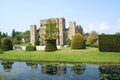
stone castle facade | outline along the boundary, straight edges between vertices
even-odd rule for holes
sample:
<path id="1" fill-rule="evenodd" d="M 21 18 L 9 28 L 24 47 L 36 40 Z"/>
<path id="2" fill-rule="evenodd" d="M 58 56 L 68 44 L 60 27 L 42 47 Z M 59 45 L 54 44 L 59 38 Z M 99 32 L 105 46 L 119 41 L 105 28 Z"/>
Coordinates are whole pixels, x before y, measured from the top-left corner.
<path id="1" fill-rule="evenodd" d="M 66 27 L 65 24 L 65 19 L 63 18 L 51 18 L 51 20 L 54 20 L 56 24 L 56 28 L 58 29 L 57 33 L 58 37 L 57 35 L 57 40 L 56 41 L 57 45 L 63 46 L 63 45 L 67 44 L 67 41 L 68 39 L 71 40 L 74 34 L 79 33 L 83 34 L 83 27 L 82 29 L 81 25 L 76 25 L 76 22 L 70 22 L 69 24 L 69 28 L 64 28 Z M 45 25 L 47 22 L 46 18 L 45 20 L 40 20 L 40 26 L 38 30 L 36 25 L 31 25 L 30 28 L 30 44 L 34 45 L 35 41 L 38 39 L 39 39 L 41 47 L 43 44 L 44 46 L 46 42 L 45 41 L 46 29 L 46 25 Z"/>

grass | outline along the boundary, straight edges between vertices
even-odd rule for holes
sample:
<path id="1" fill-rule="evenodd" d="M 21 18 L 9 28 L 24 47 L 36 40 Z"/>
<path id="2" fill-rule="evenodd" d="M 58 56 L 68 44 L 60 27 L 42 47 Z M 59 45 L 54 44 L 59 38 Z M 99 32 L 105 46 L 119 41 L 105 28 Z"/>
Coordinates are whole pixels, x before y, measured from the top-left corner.
<path id="1" fill-rule="evenodd" d="M 17 50 L 9 51 L 4 51 L 6 52 L 0 51 L 0 59 L 14 60 L 25 61 L 53 61 L 57 62 L 55 61 L 60 62 L 80 62 L 95 63 L 120 63 L 120 52 L 98 52 L 100 51 L 96 48 L 89 48 L 82 50 L 72 50 L 69 48 L 65 48 L 58 50 L 54 52 L 50 52 L 38 51 L 18 51 L 20 50 L 16 51 Z"/>

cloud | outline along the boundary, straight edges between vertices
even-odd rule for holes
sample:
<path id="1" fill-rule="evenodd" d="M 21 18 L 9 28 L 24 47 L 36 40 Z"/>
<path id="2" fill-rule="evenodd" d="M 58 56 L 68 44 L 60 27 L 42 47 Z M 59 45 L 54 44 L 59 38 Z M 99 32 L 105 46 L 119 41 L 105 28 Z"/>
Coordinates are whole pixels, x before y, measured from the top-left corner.
<path id="1" fill-rule="evenodd" d="M 101 23 L 99 29 L 100 27 L 100 30 L 104 31 L 109 29 L 108 24 L 106 22 L 102 22 L 104 23 Z"/>
<path id="2" fill-rule="evenodd" d="M 97 28 L 96 27 L 94 24 L 89 24 L 88 27 L 89 27 L 89 31 L 96 31 Z"/>

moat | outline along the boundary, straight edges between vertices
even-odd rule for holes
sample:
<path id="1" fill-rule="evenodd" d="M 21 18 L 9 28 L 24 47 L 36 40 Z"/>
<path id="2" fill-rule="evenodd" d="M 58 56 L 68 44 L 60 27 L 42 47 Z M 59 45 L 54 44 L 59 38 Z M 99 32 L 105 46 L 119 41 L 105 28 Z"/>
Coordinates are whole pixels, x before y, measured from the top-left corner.
<path id="1" fill-rule="evenodd" d="M 78 63 L 62 63 L 42 62 L 28 62 L 8 61 L 4 61 L 0 60 L 0 80 L 120 80 L 120 64 L 94 64 Z"/>

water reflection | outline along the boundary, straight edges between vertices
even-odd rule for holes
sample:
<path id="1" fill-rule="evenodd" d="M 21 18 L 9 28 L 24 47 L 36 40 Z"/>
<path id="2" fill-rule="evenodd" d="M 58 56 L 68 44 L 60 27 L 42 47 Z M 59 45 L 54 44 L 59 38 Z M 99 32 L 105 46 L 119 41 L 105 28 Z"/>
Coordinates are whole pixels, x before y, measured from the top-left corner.
<path id="1" fill-rule="evenodd" d="M 85 70 L 86 67 L 85 64 L 78 64 L 71 67 L 71 68 L 77 75 L 81 75 Z"/>
<path id="2" fill-rule="evenodd" d="M 26 65 L 32 67 L 30 68 L 37 69 L 38 68 L 38 64 L 35 62 L 26 62 Z"/>
<path id="3" fill-rule="evenodd" d="M 67 68 L 66 70 L 66 65 L 64 64 L 41 64 L 42 68 L 42 72 L 43 74 L 54 75 L 62 75 L 66 74 Z"/>
<path id="4" fill-rule="evenodd" d="M 41 62 L 43 63 L 37 62 L 20 62 L 4 61 L 0 61 L 1 62 L 0 67 L 0 79 L 3 78 L 3 80 L 14 80 L 12 79 L 17 80 L 120 80 L 120 65 L 114 65 L 110 66 L 110 65 L 105 66 L 96 64 L 92 65 L 94 64 L 82 64 L 80 63 L 76 64 L 60 63 L 45 63 Z"/>
<path id="5" fill-rule="evenodd" d="M 120 80 L 120 66 L 112 65 L 110 66 L 99 66 L 100 78 L 100 80 Z"/>
<path id="6" fill-rule="evenodd" d="M 2 64 L 5 71 L 6 72 L 10 72 L 12 68 L 12 66 L 14 62 L 10 61 L 2 61 L 1 64 L 1 66 Z"/>

